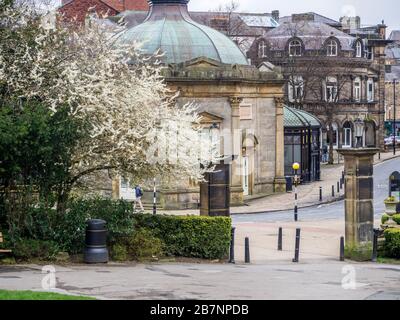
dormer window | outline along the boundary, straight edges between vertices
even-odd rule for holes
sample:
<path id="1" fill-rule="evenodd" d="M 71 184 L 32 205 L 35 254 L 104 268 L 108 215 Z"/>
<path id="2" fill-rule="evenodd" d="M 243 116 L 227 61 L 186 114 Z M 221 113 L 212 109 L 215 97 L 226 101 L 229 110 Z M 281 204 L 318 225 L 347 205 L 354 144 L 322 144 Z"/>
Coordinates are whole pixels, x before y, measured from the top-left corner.
<path id="1" fill-rule="evenodd" d="M 337 56 L 338 54 L 338 45 L 336 41 L 334 40 L 329 40 L 327 43 L 326 47 L 327 49 L 327 56 Z"/>
<path id="2" fill-rule="evenodd" d="M 302 45 L 300 41 L 298 40 L 292 40 L 289 44 L 289 55 L 292 56 L 301 56 L 302 54 Z"/>
<path id="3" fill-rule="evenodd" d="M 267 46 L 265 41 L 260 41 L 258 47 L 258 54 L 259 58 L 263 58 L 267 57 Z"/>
<path id="4" fill-rule="evenodd" d="M 361 58 L 362 56 L 362 45 L 361 41 L 357 41 L 356 46 L 356 56 L 357 58 Z"/>

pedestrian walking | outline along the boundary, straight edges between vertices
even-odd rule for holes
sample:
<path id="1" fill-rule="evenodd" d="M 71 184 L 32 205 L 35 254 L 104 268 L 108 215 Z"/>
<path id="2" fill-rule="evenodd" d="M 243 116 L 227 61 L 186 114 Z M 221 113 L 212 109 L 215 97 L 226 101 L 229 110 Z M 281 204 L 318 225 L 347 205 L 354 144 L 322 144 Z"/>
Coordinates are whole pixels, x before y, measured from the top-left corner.
<path id="1" fill-rule="evenodd" d="M 136 185 L 134 189 L 135 189 L 135 193 L 134 208 L 134 212 L 136 212 L 136 207 L 139 202 L 140 208 L 140 212 L 143 212 L 144 210 L 143 205 L 141 199 L 143 195 L 143 192 L 140 186 L 138 185 Z"/>
<path id="2" fill-rule="evenodd" d="M 327 144 L 323 144 L 322 149 L 322 163 L 327 163 L 328 161 L 328 148 Z"/>

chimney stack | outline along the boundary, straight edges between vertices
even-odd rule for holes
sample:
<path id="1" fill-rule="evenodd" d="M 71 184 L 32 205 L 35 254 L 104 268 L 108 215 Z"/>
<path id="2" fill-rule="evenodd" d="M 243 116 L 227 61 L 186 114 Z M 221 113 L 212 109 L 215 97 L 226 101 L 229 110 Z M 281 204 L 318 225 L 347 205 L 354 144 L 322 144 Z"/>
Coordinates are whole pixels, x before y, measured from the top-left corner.
<path id="1" fill-rule="evenodd" d="M 278 10 L 273 10 L 271 14 L 272 18 L 277 22 L 279 22 L 280 15 L 280 11 Z"/>

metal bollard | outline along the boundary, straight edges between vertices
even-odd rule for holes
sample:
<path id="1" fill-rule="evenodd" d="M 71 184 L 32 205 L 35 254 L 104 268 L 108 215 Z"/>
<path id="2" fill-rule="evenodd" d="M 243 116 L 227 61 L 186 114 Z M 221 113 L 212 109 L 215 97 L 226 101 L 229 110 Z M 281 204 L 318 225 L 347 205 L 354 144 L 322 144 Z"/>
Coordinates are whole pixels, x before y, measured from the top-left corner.
<path id="1" fill-rule="evenodd" d="M 340 178 L 340 189 L 343 189 L 343 185 L 344 183 L 343 178 Z"/>
<path id="2" fill-rule="evenodd" d="M 341 237 L 340 240 L 340 261 L 345 261 L 345 241 L 344 237 Z"/>
<path id="3" fill-rule="evenodd" d="M 319 200 L 321 203 L 323 199 L 322 198 L 322 187 L 319 187 Z"/>
<path id="4" fill-rule="evenodd" d="M 373 262 L 377 262 L 377 255 L 378 237 L 379 229 L 374 229 L 373 232 L 373 248 L 372 257 L 371 261 Z"/>
<path id="5" fill-rule="evenodd" d="M 339 195 L 340 191 L 340 184 L 341 183 L 337 182 L 337 192 Z"/>
<path id="6" fill-rule="evenodd" d="M 282 251 L 282 247 L 283 237 L 282 227 L 279 228 L 278 237 L 278 251 Z"/>
<path id="7" fill-rule="evenodd" d="M 245 263 L 250 263 L 250 254 L 249 243 L 249 239 L 247 236 L 245 239 Z"/>
<path id="8" fill-rule="evenodd" d="M 301 229 L 299 228 L 297 228 L 296 231 L 295 249 L 295 258 L 291 261 L 295 263 L 299 262 L 299 255 L 300 241 L 300 237 Z"/>
<path id="9" fill-rule="evenodd" d="M 335 197 L 335 188 L 333 184 L 332 187 L 332 197 Z"/>
<path id="10" fill-rule="evenodd" d="M 235 235 L 235 227 L 232 227 L 231 232 L 231 237 L 230 252 L 230 256 L 229 263 L 234 264 L 235 264 L 235 255 L 234 251 Z"/>

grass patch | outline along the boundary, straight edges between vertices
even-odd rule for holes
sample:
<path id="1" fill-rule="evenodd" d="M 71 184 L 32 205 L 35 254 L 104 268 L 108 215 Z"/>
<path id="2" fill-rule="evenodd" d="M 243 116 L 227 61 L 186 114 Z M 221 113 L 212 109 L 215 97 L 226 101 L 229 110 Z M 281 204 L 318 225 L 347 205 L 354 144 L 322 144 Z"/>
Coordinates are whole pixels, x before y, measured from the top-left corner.
<path id="1" fill-rule="evenodd" d="M 0 300 L 97 300 L 94 298 L 82 296 L 74 296 L 48 292 L 21 291 L 0 290 Z"/>

